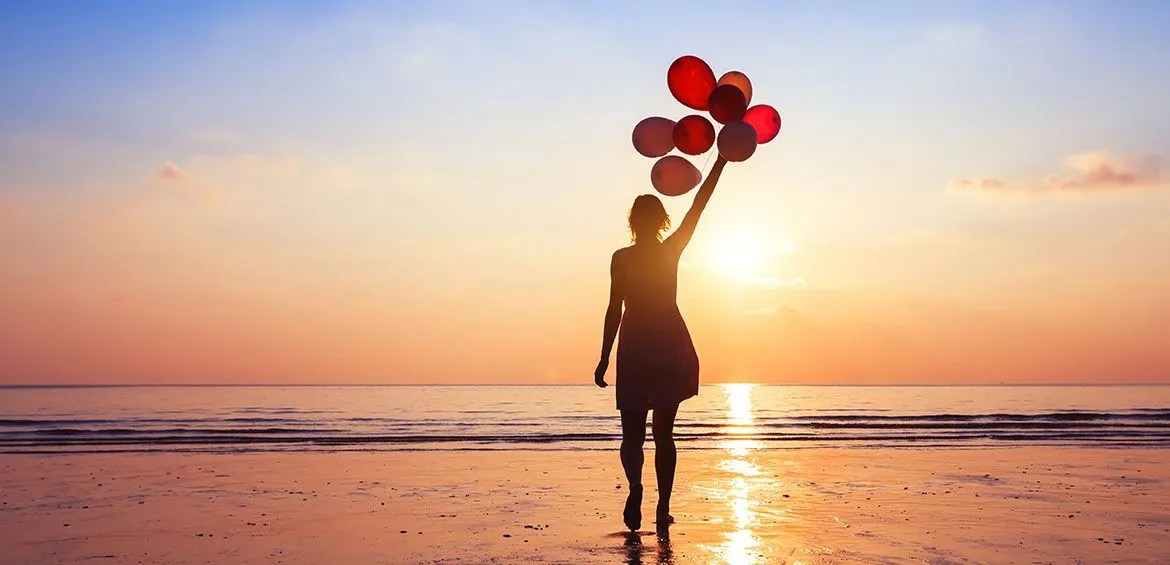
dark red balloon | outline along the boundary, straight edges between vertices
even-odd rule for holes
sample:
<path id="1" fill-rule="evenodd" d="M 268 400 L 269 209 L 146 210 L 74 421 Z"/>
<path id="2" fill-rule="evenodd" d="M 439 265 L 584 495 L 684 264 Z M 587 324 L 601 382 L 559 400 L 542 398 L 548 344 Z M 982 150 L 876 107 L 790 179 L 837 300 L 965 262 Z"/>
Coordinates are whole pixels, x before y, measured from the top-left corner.
<path id="1" fill-rule="evenodd" d="M 691 155 L 698 155 L 704 153 L 710 149 L 714 143 L 716 136 L 714 127 L 708 119 L 700 115 L 689 115 L 679 120 L 674 127 L 673 134 L 674 143 L 681 152 Z"/>
<path id="2" fill-rule="evenodd" d="M 697 110 L 707 110 L 709 97 L 716 85 L 716 80 L 712 70 L 702 59 L 687 54 L 675 60 L 669 67 L 667 77 L 668 87 L 672 95 L 684 105 Z"/>
<path id="3" fill-rule="evenodd" d="M 746 101 L 750 104 L 752 96 L 752 86 L 749 78 L 743 73 L 739 71 L 730 71 L 721 76 L 716 85 L 730 84 L 739 88 L 745 95 Z"/>
<path id="4" fill-rule="evenodd" d="M 743 91 L 735 85 L 725 84 L 716 87 L 709 96 L 708 105 L 712 117 L 719 123 L 724 124 L 742 120 L 747 108 L 747 102 Z"/>
<path id="5" fill-rule="evenodd" d="M 686 159 L 677 155 L 667 155 L 657 161 L 651 170 L 651 181 L 656 190 L 667 196 L 679 196 L 691 190 L 701 182 L 702 174 L 695 166 Z"/>
<path id="6" fill-rule="evenodd" d="M 777 136 L 781 126 L 781 119 L 779 113 L 772 107 L 768 105 L 756 105 L 747 110 L 743 118 L 743 120 L 753 127 L 757 134 L 757 141 L 761 144 L 769 142 Z"/>

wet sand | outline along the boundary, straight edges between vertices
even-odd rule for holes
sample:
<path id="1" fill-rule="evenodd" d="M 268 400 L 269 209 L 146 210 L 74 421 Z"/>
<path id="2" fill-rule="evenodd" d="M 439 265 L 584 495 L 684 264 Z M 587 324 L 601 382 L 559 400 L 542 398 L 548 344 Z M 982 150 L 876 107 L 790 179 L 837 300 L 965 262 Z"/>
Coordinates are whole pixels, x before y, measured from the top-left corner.
<path id="1" fill-rule="evenodd" d="M 775 563 L 1170 563 L 1170 450 L 1017 447 L 989 449 L 812 449 L 758 450 L 748 442 L 710 451 L 681 451 L 673 513 L 677 520 L 666 540 L 653 535 L 653 455 L 647 452 L 644 531 L 633 537 L 622 532 L 621 509 L 626 491 L 616 451 L 494 451 L 461 452 L 3 455 L 0 459 L 0 563 L 725 563 L 736 565 Z"/>

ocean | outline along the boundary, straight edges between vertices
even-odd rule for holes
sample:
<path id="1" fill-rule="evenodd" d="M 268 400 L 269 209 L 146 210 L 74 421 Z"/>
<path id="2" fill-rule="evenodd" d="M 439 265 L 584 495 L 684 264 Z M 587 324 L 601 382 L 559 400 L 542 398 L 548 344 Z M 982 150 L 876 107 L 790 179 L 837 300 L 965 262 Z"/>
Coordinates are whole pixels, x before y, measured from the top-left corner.
<path id="1" fill-rule="evenodd" d="M 612 390 L 583 386 L 178 386 L 0 387 L 0 453 L 187 451 L 208 452 L 338 450 L 543 450 L 616 449 L 621 435 Z M 756 448 L 848 447 L 964 447 L 1030 445 L 1113 447 L 1170 446 L 1170 386 L 1108 386 L 860 387 L 727 384 L 703 386 L 699 396 L 682 404 L 676 425 L 676 437 L 684 449 L 710 449 L 741 445 Z"/>

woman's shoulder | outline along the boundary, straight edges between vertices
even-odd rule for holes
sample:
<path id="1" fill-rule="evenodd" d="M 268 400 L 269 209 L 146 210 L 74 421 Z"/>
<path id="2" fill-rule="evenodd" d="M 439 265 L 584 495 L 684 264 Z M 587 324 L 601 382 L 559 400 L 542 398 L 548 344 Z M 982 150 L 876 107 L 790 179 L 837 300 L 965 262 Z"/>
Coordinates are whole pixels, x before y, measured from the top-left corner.
<path id="1" fill-rule="evenodd" d="M 627 265 L 632 261 L 631 256 L 633 253 L 633 245 L 621 248 L 620 248 L 613 252 L 611 260 L 611 271 L 619 270 L 623 271 L 627 269 Z"/>

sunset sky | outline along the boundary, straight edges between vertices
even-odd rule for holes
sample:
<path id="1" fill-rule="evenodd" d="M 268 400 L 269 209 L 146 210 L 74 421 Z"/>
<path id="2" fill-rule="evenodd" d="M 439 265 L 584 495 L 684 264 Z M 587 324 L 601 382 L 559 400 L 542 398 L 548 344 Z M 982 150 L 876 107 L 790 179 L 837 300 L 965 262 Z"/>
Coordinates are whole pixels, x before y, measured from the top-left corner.
<path id="1" fill-rule="evenodd" d="M 611 251 L 629 242 L 624 216 L 635 195 L 650 191 L 650 165 L 630 144 L 631 127 L 646 115 L 680 118 L 689 112 L 666 91 L 666 67 L 680 54 L 698 54 L 719 73 L 737 68 L 753 79 L 756 101 L 777 106 L 785 122 L 780 135 L 746 162 L 729 165 L 682 264 L 679 302 L 701 357 L 703 382 L 856 383 L 1170 383 L 1170 2 L 803 2 L 785 3 L 457 2 L 42 2 L 0 2 L 0 383 L 591 383 L 600 343 Z M 664 201 L 678 220 L 690 195 Z"/>

